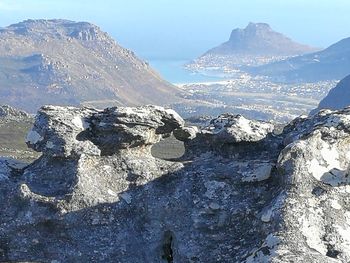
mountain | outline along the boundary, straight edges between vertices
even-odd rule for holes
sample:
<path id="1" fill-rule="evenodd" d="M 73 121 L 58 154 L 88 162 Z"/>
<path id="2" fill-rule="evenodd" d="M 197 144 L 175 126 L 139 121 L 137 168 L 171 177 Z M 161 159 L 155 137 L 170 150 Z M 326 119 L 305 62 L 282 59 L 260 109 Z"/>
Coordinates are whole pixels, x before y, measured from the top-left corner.
<path id="1" fill-rule="evenodd" d="M 228 65 L 232 67 L 246 65 L 260 65 L 272 61 L 279 60 L 283 58 L 312 52 L 316 50 L 315 48 L 295 42 L 282 34 L 275 31 L 266 23 L 249 23 L 246 28 L 243 29 L 237 28 L 233 30 L 228 41 L 208 51 L 192 63 L 203 67 L 210 66 L 226 66 Z"/>
<path id="2" fill-rule="evenodd" d="M 233 30 L 228 41 L 208 51 L 206 54 L 229 55 L 244 54 L 262 56 L 290 56 L 314 51 L 314 48 L 301 44 L 295 42 L 282 34 L 275 31 L 266 23 L 249 23 L 246 28 L 243 29 L 237 28 Z"/>
<path id="3" fill-rule="evenodd" d="M 328 94 L 319 104 L 318 108 L 313 111 L 311 112 L 315 114 L 318 110 L 323 109 L 330 109 L 334 110 L 337 109 L 341 109 L 345 107 L 350 106 L 350 75 L 348 75 L 348 76 L 341 80 L 334 88 L 330 90 Z"/>
<path id="4" fill-rule="evenodd" d="M 107 33 L 103 32 L 95 25 L 85 22 L 76 22 L 65 20 L 26 20 L 26 21 L 0 29 L 0 103 L 6 103 L 31 112 L 35 111 L 43 104 L 74 105 L 93 105 L 97 106 L 114 105 L 133 105 L 154 103 L 159 104 L 165 104 L 178 99 L 175 95 L 180 92 L 176 87 L 165 81 L 145 62 L 137 58 L 134 53 L 118 45 Z"/>
<path id="5" fill-rule="evenodd" d="M 287 59 L 283 61 L 277 62 L 251 69 L 250 72 L 261 75 L 265 75 L 287 81 L 305 81 L 310 82 L 326 80 L 339 80 L 350 74 L 350 38 L 346 38 L 338 42 L 321 51 L 308 54 Z"/>

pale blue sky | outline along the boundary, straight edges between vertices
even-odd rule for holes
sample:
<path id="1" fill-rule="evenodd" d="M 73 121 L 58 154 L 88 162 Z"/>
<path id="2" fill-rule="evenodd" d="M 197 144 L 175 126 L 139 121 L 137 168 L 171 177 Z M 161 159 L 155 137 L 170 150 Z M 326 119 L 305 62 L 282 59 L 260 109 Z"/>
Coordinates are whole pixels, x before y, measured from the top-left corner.
<path id="1" fill-rule="evenodd" d="M 315 46 L 325 47 L 343 38 L 350 36 L 350 1 L 346 0 L 205 0 L 82 0 L 0 0 L 0 26 L 3 27 L 30 18 L 64 18 L 79 21 L 88 21 L 96 24 L 109 33 L 122 45 L 133 50 L 140 56 L 147 59 L 157 58 L 179 58 L 190 59 L 199 55 L 208 49 L 228 39 L 231 29 L 238 27 L 245 27 L 248 22 L 268 22 L 272 28 L 285 34 L 298 41 Z"/>

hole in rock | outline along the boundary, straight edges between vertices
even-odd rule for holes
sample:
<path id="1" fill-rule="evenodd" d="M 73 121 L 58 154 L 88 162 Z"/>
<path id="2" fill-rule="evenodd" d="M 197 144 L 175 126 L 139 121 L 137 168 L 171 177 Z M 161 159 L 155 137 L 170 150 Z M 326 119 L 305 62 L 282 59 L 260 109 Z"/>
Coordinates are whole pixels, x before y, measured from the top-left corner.
<path id="1" fill-rule="evenodd" d="M 327 246 L 327 251 L 326 256 L 333 258 L 337 258 L 338 256 L 341 252 L 335 249 L 334 250 L 334 246 L 329 244 Z"/>
<path id="2" fill-rule="evenodd" d="M 174 258 L 173 257 L 173 235 L 171 231 L 166 231 L 164 235 L 164 239 L 162 249 L 163 254 L 162 255 L 162 259 L 166 260 L 167 261 L 165 262 L 172 263 Z"/>
<path id="3" fill-rule="evenodd" d="M 172 135 L 159 142 L 152 147 L 151 152 L 153 157 L 166 160 L 170 160 L 177 159 L 183 156 L 185 152 L 184 142 L 178 140 Z"/>

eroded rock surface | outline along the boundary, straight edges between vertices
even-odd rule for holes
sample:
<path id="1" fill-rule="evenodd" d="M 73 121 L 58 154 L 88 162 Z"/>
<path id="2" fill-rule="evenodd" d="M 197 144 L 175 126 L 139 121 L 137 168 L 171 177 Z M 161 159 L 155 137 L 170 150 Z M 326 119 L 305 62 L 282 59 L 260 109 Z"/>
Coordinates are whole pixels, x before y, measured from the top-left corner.
<path id="1" fill-rule="evenodd" d="M 34 126 L 27 136 L 27 145 L 43 154 L 38 160 L 23 169 L 0 160 L 0 262 L 248 262 L 350 262 L 350 189 L 348 175 L 350 148 L 350 108 L 339 111 L 323 111 L 309 118 L 301 117 L 289 124 L 280 135 L 275 134 L 271 123 L 248 120 L 239 115 L 221 115 L 204 128 L 185 127 L 184 122 L 174 111 L 154 106 L 123 108 L 96 109 L 45 106 L 38 112 Z M 178 160 L 168 161 L 151 156 L 151 147 L 172 133 L 185 143 L 186 154 Z"/>
<path id="2" fill-rule="evenodd" d="M 30 118 L 30 115 L 25 112 L 14 108 L 8 105 L 0 105 L 0 117 L 13 120 L 26 119 Z"/>

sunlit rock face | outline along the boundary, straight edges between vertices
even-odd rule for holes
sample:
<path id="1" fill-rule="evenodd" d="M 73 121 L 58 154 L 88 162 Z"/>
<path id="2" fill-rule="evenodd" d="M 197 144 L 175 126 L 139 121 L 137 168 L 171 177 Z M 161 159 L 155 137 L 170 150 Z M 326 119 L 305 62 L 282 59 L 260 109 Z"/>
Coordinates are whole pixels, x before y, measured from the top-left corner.
<path id="1" fill-rule="evenodd" d="M 284 142 L 286 146 L 281 152 L 277 163 L 278 177 L 284 189 L 281 193 L 285 197 L 283 202 L 272 218 L 278 217 L 281 221 L 280 228 L 274 234 L 279 237 L 279 244 L 275 249 L 275 255 L 272 262 L 285 262 L 285 258 L 293 258 L 297 262 L 348 262 L 350 258 L 348 237 L 349 229 L 349 195 L 350 191 L 348 173 L 350 148 L 349 144 L 350 108 L 338 111 L 322 111 L 310 118 L 298 118 L 285 128 L 284 135 Z"/>
<path id="2" fill-rule="evenodd" d="M 70 206 L 66 209 L 77 209 L 94 204 L 117 201 L 120 193 L 128 189 L 130 182 L 134 185 L 143 184 L 158 177 L 172 169 L 182 164 L 173 164 L 153 158 L 151 154 L 151 147 L 162 139 L 162 136 L 167 136 L 175 129 L 181 128 L 185 124 L 181 117 L 171 110 L 160 107 L 152 106 L 129 108 L 120 107 L 103 110 L 98 110 L 87 108 L 45 106 L 38 112 L 34 126 L 27 136 L 27 144 L 35 150 L 42 152 L 42 157 L 24 172 L 29 183 L 44 195 L 52 194 L 61 195 L 71 195 L 70 200 L 59 200 L 60 205 Z"/>
<path id="3" fill-rule="evenodd" d="M 350 262 L 350 223 L 348 170 L 350 151 L 350 109 L 335 111 L 323 111 L 309 118 L 301 117 L 290 123 L 281 134 L 276 134 L 272 123 L 245 119 L 244 116 L 227 114 L 215 118 L 205 127 L 186 127 L 182 118 L 175 111 L 154 106 L 109 108 L 103 109 L 44 106 L 39 110 L 33 127 L 27 137 L 27 145 L 42 154 L 38 160 L 24 168 L 4 159 L 0 163 L 0 262 L 291 262 Z M 151 147 L 171 134 L 185 143 L 186 154 L 180 159 L 168 161 L 151 156 Z"/>

